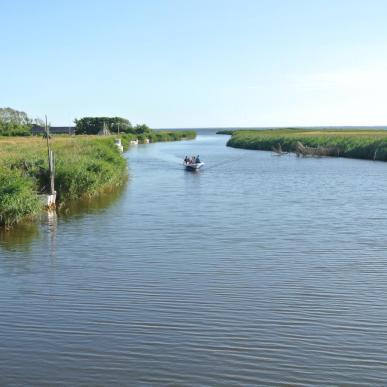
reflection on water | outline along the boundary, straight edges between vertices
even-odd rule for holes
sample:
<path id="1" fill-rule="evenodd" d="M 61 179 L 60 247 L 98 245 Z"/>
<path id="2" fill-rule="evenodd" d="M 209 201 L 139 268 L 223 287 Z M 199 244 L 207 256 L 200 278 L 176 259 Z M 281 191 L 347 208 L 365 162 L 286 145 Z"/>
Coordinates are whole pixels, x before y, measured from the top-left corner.
<path id="1" fill-rule="evenodd" d="M 11 251 L 16 250 L 28 251 L 31 243 L 35 238 L 39 237 L 39 228 L 37 224 L 31 223 L 26 224 L 21 224 L 17 225 L 10 230 L 0 227 L 0 252 L 2 248 L 3 249 Z"/>
<path id="2" fill-rule="evenodd" d="M 62 221 L 70 221 L 73 217 L 78 218 L 91 213 L 101 213 L 106 210 L 120 199 L 126 190 L 126 180 L 122 185 L 112 188 L 104 190 L 103 192 L 91 197 L 86 197 L 62 204 L 57 211 L 45 211 L 41 213 L 39 220 L 35 222 L 29 221 L 19 224 L 8 230 L 0 226 L 0 251 L 3 249 L 11 251 L 28 251 L 31 247 L 32 242 L 39 237 L 42 229 L 48 232 L 51 236 L 55 235 L 55 231 L 57 226 L 58 214 Z"/>
<path id="3" fill-rule="evenodd" d="M 9 230 L 5 230 L 4 228 L 0 228 L 0 268 L 7 276 L 14 275 L 22 275 L 31 272 L 31 264 L 33 260 L 33 254 L 31 254 L 33 240 L 39 240 L 40 234 L 38 224 L 20 224 Z"/>
<path id="4" fill-rule="evenodd" d="M 43 218 L 43 223 L 47 225 L 46 229 L 49 237 L 48 240 L 49 241 L 48 248 L 50 255 L 53 260 L 55 260 L 56 254 L 56 238 L 57 230 L 58 216 L 56 211 L 54 210 L 49 210 L 44 213 Z"/>
<path id="5" fill-rule="evenodd" d="M 127 187 L 126 188 L 127 178 L 121 185 L 110 188 L 105 189 L 103 192 L 91 197 L 86 197 L 76 200 L 67 202 L 62 204 L 59 209 L 58 212 L 60 216 L 64 220 L 71 220 L 72 217 L 79 217 L 86 214 L 93 213 L 102 213 L 121 198 L 125 191 Z"/>

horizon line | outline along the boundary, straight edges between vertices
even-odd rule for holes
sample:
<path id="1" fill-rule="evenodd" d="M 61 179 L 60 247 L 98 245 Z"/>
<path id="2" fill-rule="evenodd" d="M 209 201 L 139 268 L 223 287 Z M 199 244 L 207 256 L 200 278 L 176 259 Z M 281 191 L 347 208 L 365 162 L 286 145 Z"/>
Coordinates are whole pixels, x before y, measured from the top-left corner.
<path id="1" fill-rule="evenodd" d="M 195 126 L 197 127 L 167 127 L 153 128 L 156 130 L 172 130 L 170 129 L 177 130 L 177 129 L 184 130 L 193 130 L 214 129 L 212 130 L 221 129 L 280 129 L 292 129 L 292 128 L 296 129 L 303 128 L 307 129 L 312 128 L 320 129 L 325 128 L 387 128 L 387 124 L 383 125 L 315 125 L 311 126 L 305 125 L 296 126 L 298 125 L 281 126 L 221 126 L 201 127 Z"/>

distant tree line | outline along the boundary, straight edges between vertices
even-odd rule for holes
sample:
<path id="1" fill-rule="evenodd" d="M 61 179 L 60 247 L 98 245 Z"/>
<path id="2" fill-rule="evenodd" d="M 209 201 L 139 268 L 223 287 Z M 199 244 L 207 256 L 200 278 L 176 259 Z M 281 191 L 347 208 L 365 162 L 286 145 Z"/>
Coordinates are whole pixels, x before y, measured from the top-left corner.
<path id="1" fill-rule="evenodd" d="M 27 136 L 31 134 L 31 129 L 34 125 L 38 126 L 43 125 L 44 127 L 44 122 L 38 118 L 33 119 L 28 116 L 24 111 L 20 111 L 13 109 L 9 107 L 0 108 L 0 135 L 7 136 Z"/>
<path id="2" fill-rule="evenodd" d="M 94 135 L 100 133 L 104 128 L 108 130 L 112 133 L 126 133 L 141 134 L 151 132 L 151 130 L 146 124 L 137 125 L 133 127 L 129 120 L 124 118 L 118 117 L 82 117 L 84 118 L 74 120 L 76 126 L 75 130 L 76 134 L 89 134 Z"/>
<path id="3" fill-rule="evenodd" d="M 119 117 L 84 117 L 80 119 L 75 119 L 75 134 L 87 134 L 94 135 L 100 133 L 104 128 L 113 133 L 127 133 L 140 135 L 150 133 L 153 131 L 147 125 L 143 124 L 132 126 L 131 122 L 127 119 Z M 45 124 L 43 120 L 39 118 L 31 118 L 23 111 L 19 111 L 9 107 L 0 108 L 0 136 L 30 136 L 32 127 L 40 127 L 44 128 Z"/>

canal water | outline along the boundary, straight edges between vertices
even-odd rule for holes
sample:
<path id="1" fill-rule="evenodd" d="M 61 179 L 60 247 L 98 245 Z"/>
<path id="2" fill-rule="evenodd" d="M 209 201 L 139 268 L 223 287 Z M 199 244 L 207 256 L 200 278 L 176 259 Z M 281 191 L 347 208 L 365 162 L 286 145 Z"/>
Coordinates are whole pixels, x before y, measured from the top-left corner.
<path id="1" fill-rule="evenodd" d="M 299 159 L 292 155 L 277 157 L 270 153 L 227 148 L 225 144 L 228 137 L 206 132 L 194 141 L 152 144 L 135 147 L 125 154 L 128 160 L 130 177 L 126 188 L 88 203 L 79 203 L 57 215 L 45 215 L 39 224 L 19 227 L 12 233 L 0 232 L 0 386 L 151 386 L 155 385 L 186 386 L 236 386 L 386 385 L 387 374 L 387 163 L 330 158 Z M 184 171 L 181 164 L 183 156 L 199 154 L 206 165 L 198 174 Z"/>

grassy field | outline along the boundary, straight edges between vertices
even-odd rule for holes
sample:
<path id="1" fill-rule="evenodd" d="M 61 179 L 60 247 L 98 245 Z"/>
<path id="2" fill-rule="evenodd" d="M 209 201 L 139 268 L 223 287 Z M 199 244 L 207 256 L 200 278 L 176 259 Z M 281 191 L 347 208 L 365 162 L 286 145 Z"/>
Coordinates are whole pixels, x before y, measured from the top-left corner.
<path id="1" fill-rule="evenodd" d="M 250 131 L 244 130 L 231 132 L 232 136 L 227 144 L 230 147 L 259 150 L 270 150 L 281 145 L 283 151 L 295 152 L 297 142 L 301 142 L 304 146 L 327 149 L 329 156 L 387 161 L 387 131 L 381 130 L 334 130 L 276 129 L 271 130 L 262 130 Z"/>
<path id="2" fill-rule="evenodd" d="M 56 167 L 55 186 L 59 202 L 86 196 L 91 196 L 105 189 L 119 185 L 126 180 L 127 166 L 125 159 L 121 156 L 114 143 L 115 136 L 90 136 L 54 136 L 50 142 L 56 158 Z M 27 217 L 33 217 L 41 212 L 41 205 L 38 197 L 39 193 L 46 192 L 49 184 L 46 141 L 39 137 L 0 137 L 0 225 L 9 227 Z M 169 141 L 193 138 L 197 135 L 193 132 L 160 132 L 152 133 L 146 136 L 153 142 L 160 141 Z M 123 148 L 127 148 L 131 139 L 138 138 L 140 142 L 145 141 L 145 135 L 122 135 Z"/>

